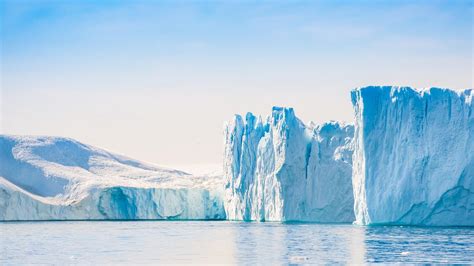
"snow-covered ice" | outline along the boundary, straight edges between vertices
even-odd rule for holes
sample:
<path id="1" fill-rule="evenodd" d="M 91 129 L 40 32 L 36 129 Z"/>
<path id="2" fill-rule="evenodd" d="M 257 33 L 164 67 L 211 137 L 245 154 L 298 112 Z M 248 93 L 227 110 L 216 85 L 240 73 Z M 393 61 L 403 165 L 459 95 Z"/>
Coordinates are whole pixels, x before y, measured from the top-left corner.
<path id="1" fill-rule="evenodd" d="M 84 144 L 68 138 L 48 137 L 12 136 L 0 135 L 0 220 L 46 220 L 55 219 L 59 220 L 80 219 L 225 219 L 225 214 L 222 202 L 223 186 L 221 175 L 209 176 L 196 176 L 180 171 L 151 165 Z"/>
<path id="2" fill-rule="evenodd" d="M 352 100 L 355 111 L 355 140 L 353 174 L 356 222 L 360 224 L 400 224 L 423 225 L 474 225 L 474 130 L 473 89 L 458 91 L 436 88 L 417 90 L 407 87 L 366 87 L 352 91 Z"/>
<path id="3" fill-rule="evenodd" d="M 351 95 L 355 113 L 355 126 L 332 122 L 305 125 L 296 117 L 292 108 L 274 107 L 270 116 L 264 120 L 249 113 L 243 118 L 237 114 L 225 127 L 224 173 L 194 175 L 181 171 L 144 163 L 66 138 L 0 135 L 0 220 L 137 219 L 219 219 L 269 221 L 351 222 L 361 224 L 385 224 L 474 226 L 474 130 L 473 89 L 458 91 L 436 88 L 417 90 L 406 87 L 366 87 L 351 91 Z"/>
<path id="4" fill-rule="evenodd" d="M 246 114 L 245 121 L 238 114 L 225 127 L 224 175 L 225 181 L 225 195 L 224 202 L 227 218 L 231 220 L 285 221 L 342 222 L 350 222 L 354 220 L 351 176 L 352 166 L 352 151 L 351 144 L 353 133 L 353 126 L 340 124 L 335 122 L 306 126 L 296 117 L 292 108 L 284 108 L 274 107 L 271 116 L 264 121 L 250 113 Z"/>

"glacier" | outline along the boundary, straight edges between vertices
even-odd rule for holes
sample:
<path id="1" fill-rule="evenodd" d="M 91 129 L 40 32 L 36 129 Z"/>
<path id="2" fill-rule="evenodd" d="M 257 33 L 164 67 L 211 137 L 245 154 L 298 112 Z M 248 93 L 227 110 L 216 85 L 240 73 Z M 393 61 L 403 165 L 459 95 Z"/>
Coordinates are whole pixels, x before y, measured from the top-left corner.
<path id="1" fill-rule="evenodd" d="M 355 112 L 355 128 L 353 164 L 353 177 L 356 223 L 365 225 L 372 224 L 427 225 L 436 226 L 474 226 L 474 128 L 473 89 L 467 89 L 459 91 L 437 88 L 417 90 L 407 87 L 366 87 L 353 90 L 351 96 Z"/>
<path id="2" fill-rule="evenodd" d="M 231 220 L 260 221 L 297 221 L 342 223 L 354 221 L 352 182 L 352 139 L 354 132 L 353 126 L 330 121 L 319 125 L 312 124 L 306 125 L 297 118 L 292 108 L 274 107 L 270 116 L 265 121 L 251 113 L 246 113 L 245 120 L 239 115 L 235 115 L 234 119 L 225 125 L 224 177 L 225 181 L 224 205 L 227 218 Z"/>
<path id="3" fill-rule="evenodd" d="M 474 226 L 474 132 L 473 89 L 457 91 L 439 88 L 415 89 L 409 87 L 371 86 L 351 90 L 351 98 L 355 114 L 354 125 L 334 121 L 318 124 L 301 122 L 292 108 L 273 107 L 271 115 L 265 119 L 248 112 L 245 117 L 237 115 L 224 126 L 224 144 L 223 173 L 195 174 L 142 162 L 70 139 L 61 137 L 0 135 L 0 221 L 33 220 L 127 220 L 152 219 L 274 221 L 293 221 L 331 223 L 354 223 L 364 225 L 390 224 L 401 225 L 453 226 Z"/>
<path id="4" fill-rule="evenodd" d="M 196 176 L 181 171 L 148 164 L 100 149 L 68 138 L 0 135 L 0 220 L 78 220 L 131 219 L 226 219 L 223 204 L 223 190 L 222 175 Z"/>

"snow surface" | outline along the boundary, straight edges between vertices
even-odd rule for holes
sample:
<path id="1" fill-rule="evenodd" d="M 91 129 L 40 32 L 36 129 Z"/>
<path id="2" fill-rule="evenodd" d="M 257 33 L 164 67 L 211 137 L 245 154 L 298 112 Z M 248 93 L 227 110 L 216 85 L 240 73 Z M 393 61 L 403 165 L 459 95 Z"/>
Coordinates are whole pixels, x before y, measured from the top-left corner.
<path id="1" fill-rule="evenodd" d="M 351 175 L 352 153 L 351 142 L 353 134 L 353 126 L 331 122 L 316 126 L 306 126 L 296 117 L 292 108 L 284 108 L 274 107 L 271 116 L 264 122 L 250 113 L 246 114 L 245 121 L 238 114 L 225 128 L 225 146 L 224 163 L 225 195 L 224 202 L 227 218 L 231 220 L 285 221 L 342 222 L 350 222 L 354 221 Z"/>
<path id="2" fill-rule="evenodd" d="M 472 89 L 458 91 L 436 88 L 417 90 L 407 87 L 366 87 L 352 91 L 352 100 L 355 111 L 355 140 L 353 174 L 356 222 L 360 224 L 400 224 L 423 225 L 474 225 L 474 113 L 472 99 L 474 93 Z"/>
<path id="3" fill-rule="evenodd" d="M 0 220 L 46 220 L 55 219 L 59 220 L 78 219 L 225 219 L 225 214 L 222 202 L 222 176 L 194 176 L 184 172 L 144 163 L 66 138 L 52 137 L 10 136 L 0 135 Z"/>

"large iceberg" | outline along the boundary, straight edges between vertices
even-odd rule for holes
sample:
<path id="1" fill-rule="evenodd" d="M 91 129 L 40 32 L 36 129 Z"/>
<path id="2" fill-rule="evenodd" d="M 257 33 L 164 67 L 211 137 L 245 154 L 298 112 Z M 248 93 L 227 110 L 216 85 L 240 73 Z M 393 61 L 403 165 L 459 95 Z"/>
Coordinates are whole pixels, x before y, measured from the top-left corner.
<path id="1" fill-rule="evenodd" d="M 159 167 L 134 160 L 65 138 L 12 136 L 0 135 L 0 220 L 50 220 L 93 219 L 226 219 L 222 201 L 222 176 L 212 176 L 200 177 L 191 175 L 181 171 Z"/>
<path id="2" fill-rule="evenodd" d="M 284 108 L 274 107 L 271 116 L 264 122 L 250 113 L 246 114 L 245 121 L 238 114 L 225 128 L 225 141 L 224 164 L 225 192 L 224 204 L 227 218 L 231 220 L 285 221 L 340 222 L 350 222 L 354 221 L 352 183 L 351 179 L 352 163 L 352 148 L 353 126 L 340 124 L 335 122 L 306 126 L 296 117 L 292 108 Z"/>
<path id="3" fill-rule="evenodd" d="M 356 222 L 360 224 L 397 224 L 474 226 L 474 128 L 473 89 L 458 91 L 436 88 L 417 90 L 406 87 L 367 87 L 352 91 L 352 102 L 356 113 L 355 128 L 355 140 L 353 174 Z"/>

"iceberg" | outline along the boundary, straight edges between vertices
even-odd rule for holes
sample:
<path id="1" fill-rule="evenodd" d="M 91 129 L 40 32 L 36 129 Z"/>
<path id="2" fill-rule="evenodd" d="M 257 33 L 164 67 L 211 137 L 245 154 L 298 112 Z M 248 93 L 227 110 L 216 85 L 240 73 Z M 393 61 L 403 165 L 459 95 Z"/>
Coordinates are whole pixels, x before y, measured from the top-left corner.
<path id="1" fill-rule="evenodd" d="M 222 175 L 196 176 L 180 171 L 156 166 L 138 161 L 78 142 L 72 139 L 55 137 L 12 136 L 0 135 L 0 220 L 92 220 L 117 219 L 226 219 L 222 198 L 223 192 Z"/>
<path id="2" fill-rule="evenodd" d="M 224 176 L 225 182 L 224 205 L 227 218 L 231 220 L 260 221 L 297 221 L 320 222 L 350 222 L 354 221 L 352 182 L 351 178 L 352 168 L 352 139 L 354 132 L 353 126 L 330 122 L 319 125 L 305 125 L 296 117 L 292 108 L 274 107 L 271 115 L 265 121 L 249 112 L 244 119 L 238 114 L 225 127 Z"/>
<path id="3" fill-rule="evenodd" d="M 474 128 L 473 89 L 459 91 L 437 88 L 418 90 L 407 87 L 366 87 L 351 91 L 351 95 L 356 117 L 355 124 L 353 178 L 356 224 L 374 224 L 427 225 L 440 226 L 474 226 Z"/>

